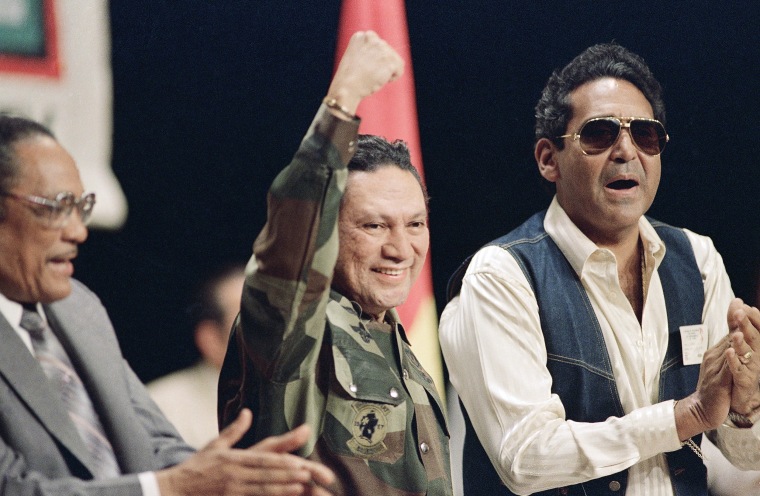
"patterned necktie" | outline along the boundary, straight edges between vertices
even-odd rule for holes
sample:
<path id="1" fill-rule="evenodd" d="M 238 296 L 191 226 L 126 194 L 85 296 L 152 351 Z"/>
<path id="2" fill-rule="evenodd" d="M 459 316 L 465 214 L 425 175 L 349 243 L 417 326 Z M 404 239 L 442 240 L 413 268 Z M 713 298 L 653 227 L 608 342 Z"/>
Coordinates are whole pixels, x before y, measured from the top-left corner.
<path id="1" fill-rule="evenodd" d="M 104 430 L 83 383 L 73 367 L 63 347 L 55 335 L 47 326 L 34 307 L 28 309 L 25 305 L 20 325 L 30 333 L 35 355 L 52 384 L 60 393 L 62 401 L 91 456 L 95 469 L 94 478 L 103 479 L 118 476 L 120 472 L 112 447 L 105 435 Z"/>

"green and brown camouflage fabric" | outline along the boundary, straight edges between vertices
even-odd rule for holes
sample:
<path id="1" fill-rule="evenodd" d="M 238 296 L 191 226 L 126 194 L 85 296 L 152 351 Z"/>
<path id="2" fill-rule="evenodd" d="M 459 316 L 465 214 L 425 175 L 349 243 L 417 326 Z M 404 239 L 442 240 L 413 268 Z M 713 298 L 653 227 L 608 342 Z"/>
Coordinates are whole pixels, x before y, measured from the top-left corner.
<path id="1" fill-rule="evenodd" d="M 232 336 L 219 387 L 220 426 L 231 422 L 243 406 L 253 408 L 255 425 L 243 444 L 248 445 L 265 437 L 285 432 L 305 422 L 312 426 L 313 436 L 299 454 L 330 466 L 338 476 L 334 494 L 350 496 L 452 495 L 448 440 L 444 412 L 432 380 L 414 356 L 394 310 L 387 311 L 386 324 L 376 324 L 361 316 L 360 307 L 329 287 L 338 253 L 337 218 L 348 174 L 346 166 L 354 151 L 358 121 L 346 122 L 332 117 L 323 105 L 291 163 L 277 177 L 269 191 L 267 223 L 254 243 L 254 254 L 248 265 L 241 312 Z M 380 345 L 374 336 L 389 336 Z"/>

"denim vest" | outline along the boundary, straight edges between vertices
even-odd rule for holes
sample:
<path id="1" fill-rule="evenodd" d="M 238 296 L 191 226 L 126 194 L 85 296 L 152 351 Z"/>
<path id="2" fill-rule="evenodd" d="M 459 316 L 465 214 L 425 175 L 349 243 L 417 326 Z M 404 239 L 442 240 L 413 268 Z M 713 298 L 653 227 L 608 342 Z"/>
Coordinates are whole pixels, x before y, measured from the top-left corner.
<path id="1" fill-rule="evenodd" d="M 546 211 L 536 214 L 512 232 L 488 244 L 498 246 L 510 252 L 517 261 L 533 290 L 537 300 L 541 325 L 547 347 L 547 367 L 552 377 L 552 392 L 558 395 L 564 405 L 567 419 L 579 422 L 602 422 L 611 416 L 620 417 L 624 415 L 602 331 L 582 283 L 569 263 L 542 226 Z M 683 366 L 680 326 L 701 323 L 704 300 L 703 282 L 690 243 L 683 230 L 649 219 L 668 249 L 658 271 L 666 299 L 669 334 L 668 347 L 661 371 L 659 394 L 660 401 L 685 397 L 695 391 L 700 365 Z M 466 430 L 463 467 L 465 496 L 513 495 L 501 482 L 477 437 L 464 408 Z M 701 460 L 685 445 L 680 450 L 666 454 L 676 496 L 707 496 L 706 468 Z M 618 473 L 576 485 L 535 493 L 539 495 L 573 495 L 618 496 L 625 494 L 627 483 L 627 469 Z M 459 293 L 464 275 L 472 257 L 468 257 L 451 278 L 448 290 L 450 299 Z M 702 438 L 699 434 L 692 439 L 698 446 Z"/>

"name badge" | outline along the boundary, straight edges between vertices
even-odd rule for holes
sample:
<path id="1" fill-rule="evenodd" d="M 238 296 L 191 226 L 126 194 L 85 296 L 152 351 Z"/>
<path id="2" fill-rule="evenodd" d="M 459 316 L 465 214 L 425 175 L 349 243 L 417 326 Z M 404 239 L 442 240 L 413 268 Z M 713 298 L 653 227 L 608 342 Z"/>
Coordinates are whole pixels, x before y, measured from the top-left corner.
<path id="1" fill-rule="evenodd" d="M 704 324 L 697 325 L 680 326 L 680 332 L 682 340 L 682 354 L 684 365 L 688 365 L 701 364 L 704 354 L 707 349 L 707 334 Z"/>

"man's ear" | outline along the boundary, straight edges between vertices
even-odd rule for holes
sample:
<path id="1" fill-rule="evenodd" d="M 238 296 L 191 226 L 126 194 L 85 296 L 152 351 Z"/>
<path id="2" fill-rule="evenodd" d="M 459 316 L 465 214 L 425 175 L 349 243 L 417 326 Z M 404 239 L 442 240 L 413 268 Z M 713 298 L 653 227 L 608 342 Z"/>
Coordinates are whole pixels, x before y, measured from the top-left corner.
<path id="1" fill-rule="evenodd" d="M 534 150 L 534 154 L 538 167 L 540 173 L 543 178 L 550 182 L 555 182 L 559 176 L 559 170 L 557 160 L 557 154 L 559 150 L 553 142 L 547 138 L 540 138 L 536 144 Z"/>

